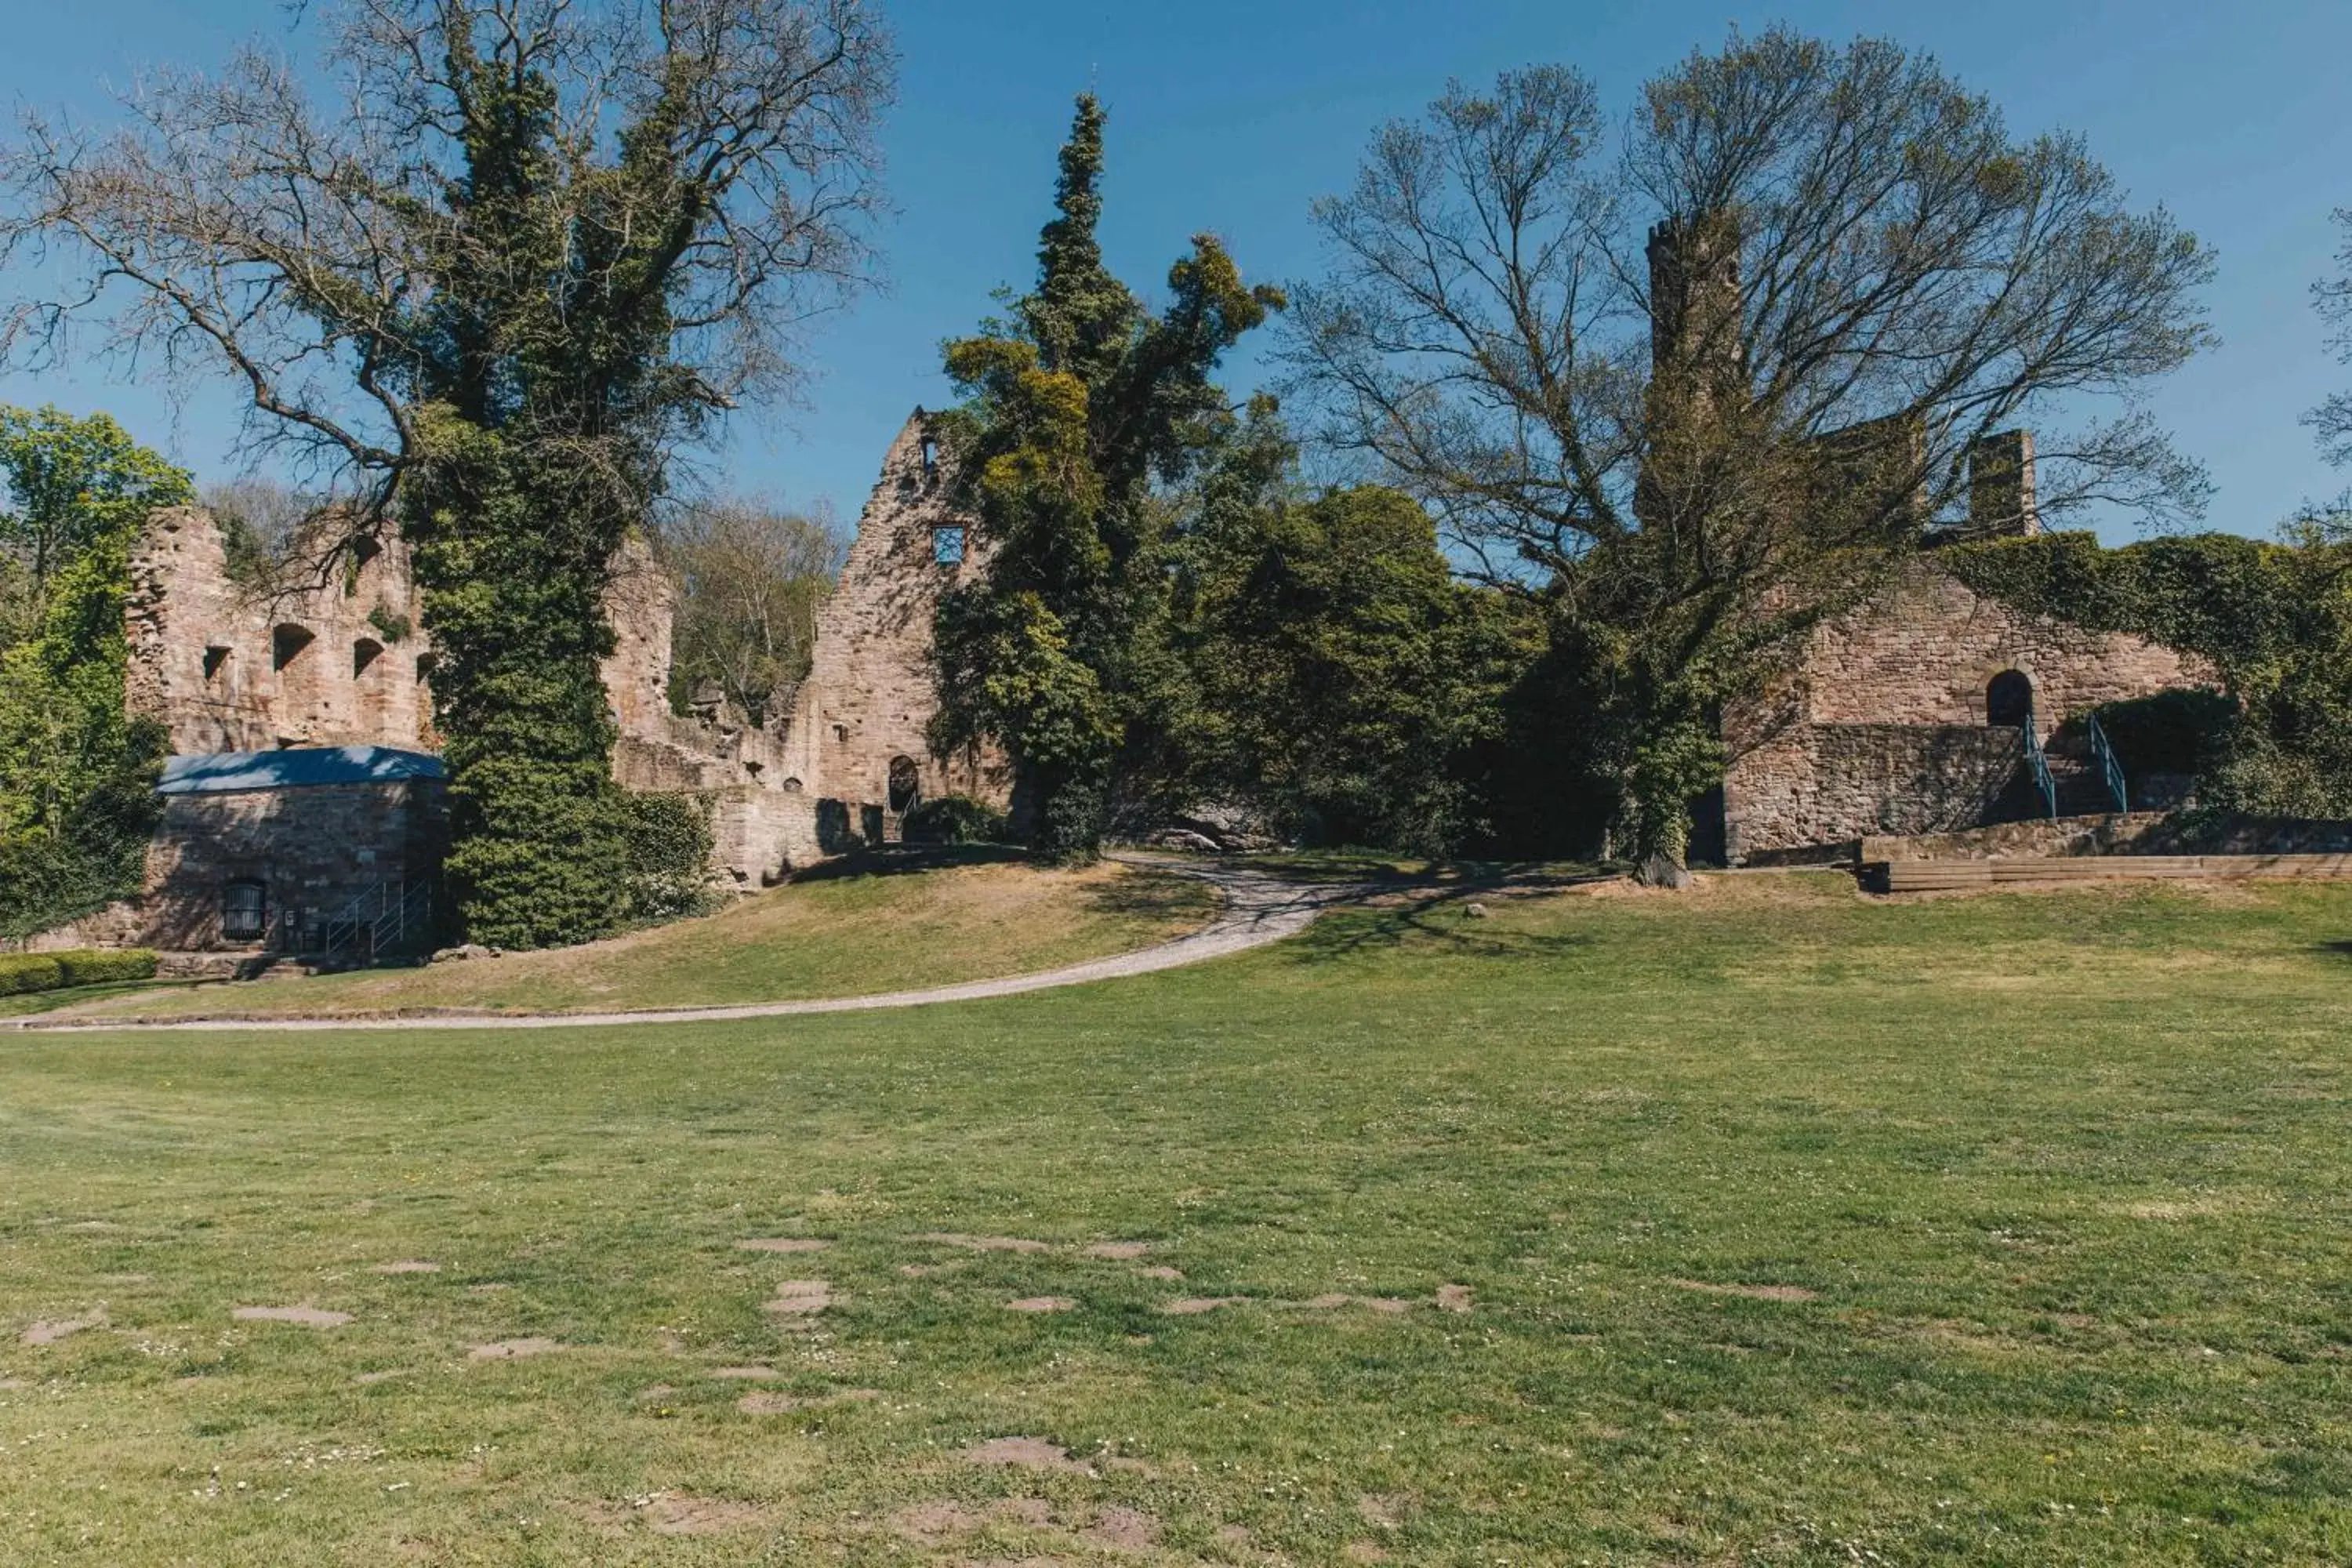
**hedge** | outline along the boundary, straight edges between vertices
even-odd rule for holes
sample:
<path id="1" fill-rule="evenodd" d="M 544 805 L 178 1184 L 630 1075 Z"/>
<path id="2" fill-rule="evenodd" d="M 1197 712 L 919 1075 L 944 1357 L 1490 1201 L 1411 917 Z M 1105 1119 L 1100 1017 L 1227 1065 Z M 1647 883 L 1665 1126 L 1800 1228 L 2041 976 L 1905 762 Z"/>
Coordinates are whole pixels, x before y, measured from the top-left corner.
<path id="1" fill-rule="evenodd" d="M 146 950 L 97 950 L 87 949 L 45 953 L 0 956 L 0 995 L 24 994 L 66 987 L 153 978 L 159 963 L 156 952 Z"/>

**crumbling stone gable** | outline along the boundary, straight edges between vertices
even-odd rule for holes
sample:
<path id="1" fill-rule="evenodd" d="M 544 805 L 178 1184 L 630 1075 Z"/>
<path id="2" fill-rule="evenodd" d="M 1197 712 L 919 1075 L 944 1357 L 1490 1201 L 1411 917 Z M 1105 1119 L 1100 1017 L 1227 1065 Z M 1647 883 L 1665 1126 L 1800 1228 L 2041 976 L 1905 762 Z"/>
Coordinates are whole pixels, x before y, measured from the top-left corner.
<path id="1" fill-rule="evenodd" d="M 1010 769 L 1003 756 L 989 752 L 941 761 L 929 754 L 926 730 L 937 707 L 931 656 L 934 615 L 943 593 L 986 572 L 989 551 L 967 519 L 951 509 L 951 461 L 934 422 L 919 409 L 889 447 L 879 479 L 866 506 L 838 586 L 823 608 L 802 712 L 814 724 L 826 795 L 848 805 L 885 807 L 885 834 L 896 835 L 890 783 L 892 766 L 912 764 L 922 797 L 961 792 L 1003 807 L 1010 799 Z"/>
<path id="2" fill-rule="evenodd" d="M 962 792 L 1003 807 L 1011 798 L 1010 767 L 988 750 L 942 762 L 929 753 L 926 731 L 936 705 L 930 659 L 932 620 L 942 591 L 985 570 L 986 547 L 950 503 L 954 475 L 936 422 L 918 410 L 890 446 L 838 584 L 822 612 L 809 679 L 760 727 L 721 704 L 677 716 L 668 701 L 676 586 L 646 542 L 632 539 L 616 559 L 605 606 L 616 640 L 602 673 L 618 728 L 614 775 L 630 790 L 693 792 L 710 802 L 717 868 L 751 886 L 860 844 L 897 838 L 904 811 L 919 798 Z M 199 508 L 156 513 L 133 555 L 128 704 L 165 724 L 174 753 L 266 751 L 287 746 L 370 744 L 437 752 L 432 727 L 431 650 L 404 542 L 393 533 L 358 564 L 262 592 L 231 581 L 221 529 Z M 193 843 L 202 833 L 194 818 L 166 838 Z M 185 879 L 160 863 L 150 886 Z"/>

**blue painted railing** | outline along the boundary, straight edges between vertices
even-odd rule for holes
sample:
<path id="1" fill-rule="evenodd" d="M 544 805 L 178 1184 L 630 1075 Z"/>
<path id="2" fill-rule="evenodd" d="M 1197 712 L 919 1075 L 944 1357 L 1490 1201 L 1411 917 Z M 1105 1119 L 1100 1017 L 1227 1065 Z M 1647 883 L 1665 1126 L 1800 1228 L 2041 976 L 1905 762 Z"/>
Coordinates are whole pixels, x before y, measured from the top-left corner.
<path id="1" fill-rule="evenodd" d="M 2126 813 L 2130 810 L 2126 779 L 2119 761 L 2095 714 L 2086 716 L 2087 729 L 2095 757 L 2100 764 L 2108 789 L 2118 813 Z"/>
<path id="2" fill-rule="evenodd" d="M 2032 777 L 2043 796 L 2049 816 L 2054 819 L 2059 816 L 2057 785 L 2039 734 L 2037 717 L 2030 706 L 2023 717 L 2022 731 L 2025 752 Z"/>

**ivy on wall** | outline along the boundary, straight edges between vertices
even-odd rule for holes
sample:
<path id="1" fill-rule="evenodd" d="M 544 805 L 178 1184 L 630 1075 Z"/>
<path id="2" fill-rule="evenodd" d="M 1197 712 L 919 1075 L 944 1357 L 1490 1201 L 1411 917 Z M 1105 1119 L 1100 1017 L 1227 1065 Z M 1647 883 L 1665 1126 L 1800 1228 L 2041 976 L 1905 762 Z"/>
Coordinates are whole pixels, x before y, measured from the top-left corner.
<path id="1" fill-rule="evenodd" d="M 2162 538 L 2109 550 L 2087 533 L 2071 532 L 1983 542 L 1953 549 L 1943 557 L 1968 587 L 1988 597 L 2098 631 L 2131 633 L 2211 662 L 2229 701 L 2203 708 L 2196 746 L 2200 799 L 2206 805 L 2267 816 L 2352 817 L 2352 539 L 2340 520 L 2315 519 L 2294 526 L 2275 543 L 2225 533 Z"/>

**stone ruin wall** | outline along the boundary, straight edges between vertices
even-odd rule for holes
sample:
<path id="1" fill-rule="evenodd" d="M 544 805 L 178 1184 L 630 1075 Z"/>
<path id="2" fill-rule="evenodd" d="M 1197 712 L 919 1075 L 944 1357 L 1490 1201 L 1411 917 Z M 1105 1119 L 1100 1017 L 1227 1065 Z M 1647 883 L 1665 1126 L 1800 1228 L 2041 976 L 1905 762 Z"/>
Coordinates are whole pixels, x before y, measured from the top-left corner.
<path id="1" fill-rule="evenodd" d="M 913 763 L 924 798 L 952 793 L 970 795 L 1003 810 L 1011 799 L 1011 770 L 1002 754 L 990 750 L 941 762 L 929 753 L 927 731 L 937 703 L 930 658 L 934 613 L 942 595 L 985 574 L 989 552 L 950 502 L 951 474 L 932 423 L 919 412 L 889 448 L 879 480 L 866 503 L 837 589 L 822 609 L 811 674 L 795 704 L 793 724 L 813 729 L 827 794 L 862 808 L 884 806 L 887 834 L 896 835 L 896 814 L 888 811 L 892 763 Z M 938 548 L 940 530 L 961 530 L 961 560 L 943 563 Z"/>
<path id="2" fill-rule="evenodd" d="M 142 894 L 31 941 L 33 951 L 89 946 L 142 946 L 172 952 L 262 949 L 260 941 L 227 942 L 221 931 L 221 889 L 230 882 L 252 880 L 266 886 L 272 928 L 284 925 L 309 937 L 380 882 L 422 880 L 436 873 L 446 847 L 439 780 L 412 779 L 278 789 L 173 795 L 165 797 L 163 818 L 148 846 Z"/>
<path id="3" fill-rule="evenodd" d="M 961 563 L 942 565 L 934 553 L 937 530 L 966 526 L 948 504 L 951 477 L 929 418 L 918 412 L 892 443 L 835 591 L 823 606 L 811 675 L 761 727 L 723 705 L 675 715 L 667 699 L 676 588 L 647 546 L 632 539 L 616 560 L 605 606 L 616 637 L 602 673 L 618 727 L 614 775 L 633 791 L 689 791 L 711 797 L 715 866 L 744 886 L 772 883 L 792 868 L 899 834 L 890 784 L 893 763 L 914 768 L 921 796 L 969 793 L 1003 808 L 1010 799 L 1009 767 L 992 752 L 943 763 L 929 755 L 925 731 L 934 706 L 929 655 L 932 616 L 942 590 L 984 570 L 984 552 L 969 535 Z M 131 650 L 130 708 L 165 724 L 174 753 L 267 751 L 285 746 L 368 744 L 433 752 L 431 655 L 405 544 L 393 534 L 353 569 L 337 565 L 291 586 L 257 593 L 230 580 L 222 532 L 208 514 L 192 507 L 157 513 L 135 553 L 127 623 Z"/>
<path id="4" fill-rule="evenodd" d="M 130 657 L 126 699 L 131 711 L 163 722 L 175 754 L 268 751 L 289 745 L 374 744 L 431 751 L 430 649 L 422 633 L 406 546 L 389 537 L 364 560 L 303 572 L 289 585 L 258 590 L 231 580 L 222 531 L 208 513 L 194 507 L 157 512 L 133 551 L 125 623 Z"/>
<path id="5" fill-rule="evenodd" d="M 2037 731 L 2045 738 L 2065 720 L 2100 704 L 2217 682 L 2210 666 L 2136 637 L 2091 632 L 1976 595 L 1928 553 L 1915 563 L 1898 584 L 1863 609 L 1817 629 L 1795 673 L 1766 700 L 1726 717 L 1726 741 L 1733 754 L 1725 786 L 1727 852 L 1734 864 L 1801 847 L 1847 843 L 1867 835 L 1944 832 L 1979 826 L 2000 802 L 2023 755 L 2018 731 L 1990 725 L 1986 696 L 1994 676 L 2014 669 L 2032 681 Z"/>
<path id="6" fill-rule="evenodd" d="M 714 796 L 715 860 L 742 884 L 772 882 L 788 869 L 867 844 L 897 840 L 902 817 L 890 791 L 893 764 L 914 770 L 919 798 L 961 792 L 1003 809 L 1011 796 L 1010 766 L 994 752 L 941 762 L 928 750 L 927 728 L 936 705 L 929 658 L 933 616 L 942 592 L 985 571 L 985 552 L 949 501 L 953 476 L 932 420 L 919 410 L 891 443 L 836 585 L 820 611 L 809 677 L 757 727 L 725 704 L 672 716 L 667 696 L 673 598 L 668 579 L 655 569 L 616 578 L 614 619 L 622 642 L 605 673 L 624 730 L 615 755 L 616 776 L 631 789 L 696 790 Z M 939 530 L 964 530 L 961 561 L 944 564 L 938 556 Z"/>

